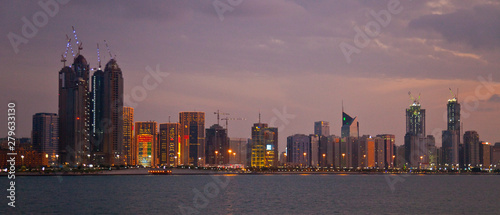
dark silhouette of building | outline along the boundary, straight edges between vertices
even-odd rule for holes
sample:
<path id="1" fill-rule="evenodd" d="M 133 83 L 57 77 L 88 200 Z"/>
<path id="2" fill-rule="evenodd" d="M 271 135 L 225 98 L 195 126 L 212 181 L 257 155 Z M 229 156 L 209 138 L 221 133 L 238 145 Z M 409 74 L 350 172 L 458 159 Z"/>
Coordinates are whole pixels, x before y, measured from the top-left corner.
<path id="1" fill-rule="evenodd" d="M 206 143 L 205 150 L 206 164 L 218 166 L 216 165 L 222 165 L 229 164 L 229 159 L 232 153 L 232 149 L 230 152 L 229 141 L 227 134 L 227 129 L 225 129 L 221 126 L 217 124 L 213 124 L 209 129 L 206 129 Z"/>
<path id="2" fill-rule="evenodd" d="M 465 152 L 464 150 L 465 156 L 464 155 L 465 160 L 465 167 L 475 167 L 479 166 L 480 162 L 480 147 L 479 134 L 475 131 L 466 131 L 463 138 L 464 138 L 464 144 Z"/>
<path id="3" fill-rule="evenodd" d="M 59 108 L 58 112 L 59 118 L 59 151 L 60 155 L 59 158 L 61 163 L 72 165 L 81 165 L 90 161 L 90 146 L 89 142 L 90 130 L 90 112 L 89 89 L 89 66 L 86 60 L 82 55 L 78 54 L 74 61 L 72 67 L 64 66 L 59 73 Z"/>
<path id="4" fill-rule="evenodd" d="M 106 164 L 111 165 L 121 165 L 125 164 L 125 158 L 123 142 L 123 81 L 122 72 L 115 59 L 111 59 L 106 65 L 104 71 L 103 94 L 104 92 L 103 108 L 102 115 L 104 120 L 110 123 L 108 125 L 104 130 L 104 141 L 103 150 L 105 157 Z"/>
<path id="5" fill-rule="evenodd" d="M 46 153 L 48 157 L 48 161 L 51 165 L 57 163 L 59 139 L 59 135 L 58 131 L 59 127 L 58 125 L 59 121 L 57 114 L 53 113 L 36 113 L 33 117 L 32 139 L 33 149 L 40 153 Z"/>

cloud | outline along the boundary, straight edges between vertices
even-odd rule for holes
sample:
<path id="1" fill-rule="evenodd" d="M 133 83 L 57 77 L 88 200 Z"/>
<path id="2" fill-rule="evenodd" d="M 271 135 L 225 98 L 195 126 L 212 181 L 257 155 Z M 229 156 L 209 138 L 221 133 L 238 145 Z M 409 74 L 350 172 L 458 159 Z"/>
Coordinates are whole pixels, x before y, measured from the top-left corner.
<path id="1" fill-rule="evenodd" d="M 460 9 L 452 13 L 444 14 L 439 14 L 425 15 L 413 20 L 409 24 L 409 28 L 417 29 L 432 30 L 442 35 L 447 42 L 454 43 L 465 43 L 477 49 L 495 49 L 500 47 L 500 6 L 497 4 L 484 4 L 473 7 L 473 9 Z"/>
<path id="2" fill-rule="evenodd" d="M 499 94 L 495 94 L 491 96 L 487 101 L 489 102 L 493 102 L 500 103 L 500 96 Z"/>

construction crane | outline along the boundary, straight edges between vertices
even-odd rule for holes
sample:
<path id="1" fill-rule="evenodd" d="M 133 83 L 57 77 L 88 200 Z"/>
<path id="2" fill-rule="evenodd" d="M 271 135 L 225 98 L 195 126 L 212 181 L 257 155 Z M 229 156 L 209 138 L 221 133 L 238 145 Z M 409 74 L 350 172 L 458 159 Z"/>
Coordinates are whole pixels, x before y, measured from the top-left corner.
<path id="1" fill-rule="evenodd" d="M 413 105 L 419 105 L 420 97 L 420 93 L 419 96 L 417 98 L 413 97 L 413 96 L 409 90 L 408 94 L 410 97 L 410 99 Z"/>
<path id="2" fill-rule="evenodd" d="M 101 63 L 100 54 L 99 47 L 99 43 L 97 43 L 97 53 L 98 61 L 98 65 L 99 71 L 101 68 Z"/>
<path id="3" fill-rule="evenodd" d="M 451 94 L 452 98 L 451 97 L 450 102 L 451 100 L 455 100 L 455 102 L 458 98 L 458 87 L 457 90 L 457 94 L 455 95 L 450 87 L 449 90 Z"/>
<path id="4" fill-rule="evenodd" d="M 225 125 L 226 125 L 225 127 L 228 132 L 228 121 L 231 120 L 246 120 L 246 118 L 233 118 L 225 117 L 227 118 L 223 118 L 220 120 L 224 120 L 226 121 Z"/>
<path id="5" fill-rule="evenodd" d="M 218 110 L 216 110 L 218 111 L 213 113 L 217 115 L 217 124 L 220 124 L 220 115 L 231 115 L 228 113 L 222 113 Z"/>
<path id="6" fill-rule="evenodd" d="M 80 43 L 77 37 L 76 31 L 74 27 L 75 26 L 72 26 L 73 32 L 76 42 L 76 43 L 78 50 L 77 55 L 80 55 L 80 50 L 81 50 L 83 49 L 82 44 L 83 43 Z"/>
<path id="7" fill-rule="evenodd" d="M 67 42 L 65 52 L 61 55 L 62 59 L 61 57 L 61 62 L 63 62 L 63 67 L 65 67 L 65 62 L 67 61 L 66 59 L 69 48 L 71 47 L 71 42 L 70 44 L 71 39 L 66 35 L 66 38 Z"/>
<path id="8" fill-rule="evenodd" d="M 105 45 L 110 57 L 110 59 L 112 59 L 116 58 L 116 55 L 113 57 L 111 53 L 111 51 L 106 40 L 104 40 Z"/>

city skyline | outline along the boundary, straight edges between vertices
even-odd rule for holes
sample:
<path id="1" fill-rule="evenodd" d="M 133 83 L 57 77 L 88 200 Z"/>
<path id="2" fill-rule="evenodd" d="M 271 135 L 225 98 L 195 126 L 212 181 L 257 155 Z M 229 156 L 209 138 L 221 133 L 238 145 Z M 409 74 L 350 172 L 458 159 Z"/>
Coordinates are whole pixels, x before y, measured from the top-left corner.
<path id="1" fill-rule="evenodd" d="M 113 6 L 109 3 L 90 5 L 74 2 L 59 6 L 59 11 L 25 44 L 20 45 L 16 54 L 8 38 L 1 40 L 2 65 L 5 71 L 16 71 L 10 80 L 2 80 L 2 101 L 15 100 L 18 104 L 18 137 L 30 137 L 32 115 L 40 112 L 57 113 L 57 72 L 63 67 L 59 60 L 66 44 L 65 34 L 71 35 L 71 26 L 75 26 L 83 46 L 82 53 L 92 69 L 98 65 L 95 43 L 101 43 L 101 60 L 106 63 L 110 58 L 103 47 L 103 40 L 107 38 L 112 53 L 123 71 L 124 81 L 124 93 L 129 95 L 135 87 L 143 87 L 142 79 L 149 74 L 147 65 L 151 70 L 170 73 L 153 90 L 147 91 L 147 97 L 136 104 L 134 116 L 136 121 L 156 120 L 159 124 L 167 122 L 170 115 L 175 122 L 178 113 L 185 111 L 203 111 L 207 113 L 205 127 L 216 123 L 216 115 L 208 114 L 218 109 L 230 113 L 230 117 L 243 117 L 247 121 L 229 121 L 229 137 L 250 138 L 249 126 L 258 121 L 258 111 L 262 112 L 262 121 L 280 128 L 279 151 L 283 151 L 287 136 L 304 133 L 313 134 L 313 123 L 317 121 L 330 121 L 330 133 L 340 137 L 340 114 L 343 99 L 346 112 L 360 120 L 359 135 L 396 134 L 396 145 L 402 145 L 404 137 L 404 111 L 410 103 L 407 92 L 422 93 L 422 106 L 427 112 L 427 134 L 435 135 L 436 145 L 441 146 L 441 132 L 447 128 L 445 117 L 447 100 L 451 98 L 448 88 L 459 89 L 459 100 L 462 104 L 462 131 L 475 130 L 479 133 L 482 141 L 500 142 L 499 123 L 500 86 L 496 74 L 500 67 L 495 61 L 499 44 L 494 39 L 495 32 L 488 31 L 483 35 L 462 34 L 476 23 L 491 17 L 487 15 L 499 9 L 498 3 L 484 1 L 440 4 L 418 3 L 401 1 L 403 12 L 393 16 L 390 24 L 359 53 L 352 55 L 352 62 L 347 63 L 339 47 L 342 41 L 352 43 L 357 31 L 349 22 L 362 26 L 375 18 L 363 15 L 388 9 L 386 2 L 376 3 L 345 2 L 339 3 L 275 2 L 268 7 L 259 1 L 245 2 L 226 13 L 222 22 L 210 3 L 172 3 L 155 7 L 151 4 L 134 4 L 125 7 L 123 12 L 107 12 L 115 21 L 105 20 L 98 22 L 99 17 L 92 17 L 90 11 L 101 11 Z M 12 32 L 22 36 L 23 16 L 31 20 L 33 13 L 43 10 L 39 5 L 19 2 L 17 6 L 2 7 L 2 14 L 9 14 L 2 22 L 2 35 Z M 451 23 L 450 16 L 463 21 L 465 29 L 446 28 L 437 30 L 432 21 Z M 155 8 L 156 13 L 149 16 L 127 16 L 133 8 L 142 11 Z M 292 36 L 275 27 L 282 25 L 305 32 Z M 311 20 L 294 23 L 286 20 L 300 15 Z M 478 20 L 466 20 L 463 10 L 478 15 Z M 272 18 L 270 23 L 260 26 L 259 15 Z M 285 112 L 295 117 L 283 121 L 278 117 Z M 340 11 L 356 7 L 360 7 L 350 15 Z M 481 25 L 485 30 L 494 29 L 488 21 Z M 460 33 L 459 38 L 449 37 L 452 32 Z M 69 22 L 75 14 L 83 18 Z M 344 17 L 342 22 L 335 15 L 335 11 Z M 137 43 L 129 44 L 129 38 L 134 38 Z M 242 18 L 249 19 L 242 27 Z M 201 28 L 188 26 L 206 26 Z"/>

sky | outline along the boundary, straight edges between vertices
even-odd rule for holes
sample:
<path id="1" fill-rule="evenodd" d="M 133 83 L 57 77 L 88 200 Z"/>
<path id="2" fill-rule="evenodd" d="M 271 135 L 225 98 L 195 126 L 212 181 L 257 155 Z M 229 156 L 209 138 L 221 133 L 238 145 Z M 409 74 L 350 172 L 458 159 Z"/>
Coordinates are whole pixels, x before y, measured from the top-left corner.
<path id="1" fill-rule="evenodd" d="M 499 1 L 454 1 L 366 0 L 362 1 L 234 0 L 196 1 L 71 1 L 42 0 L 38 1 L 1 1 L 0 6 L 0 61 L 2 78 L 0 80 L 1 122 L 7 123 L 7 102 L 16 101 L 16 125 L 18 138 L 31 136 L 32 115 L 39 112 L 58 113 L 58 72 L 62 68 L 61 55 L 66 49 L 66 35 L 72 37 L 73 25 L 83 48 L 81 52 L 92 68 L 98 67 L 96 44 L 100 43 L 100 55 L 103 66 L 111 58 L 103 43 L 105 39 L 123 73 L 126 104 L 135 108 L 135 121 L 155 120 L 160 123 L 177 121 L 180 111 L 206 111 L 206 128 L 217 122 L 215 111 L 228 112 L 230 117 L 247 119 L 238 121 L 229 121 L 229 137 L 250 138 L 252 124 L 258 122 L 260 112 L 262 121 L 279 128 L 279 148 L 282 152 L 286 145 L 286 137 L 297 133 L 312 134 L 314 121 L 330 121 L 331 134 L 340 135 L 342 102 L 347 113 L 358 118 L 360 125 L 360 135 L 395 134 L 397 146 L 403 144 L 405 131 L 405 110 L 412 102 L 408 93 L 420 98 L 420 103 L 427 113 L 426 132 L 436 136 L 436 145 L 441 146 L 441 131 L 446 129 L 446 103 L 452 96 L 451 87 L 462 105 L 463 130 L 477 130 L 482 141 L 500 142 L 500 5 Z M 68 63 L 73 61 L 68 53 Z M 72 45 L 76 52 L 75 39 Z"/>

